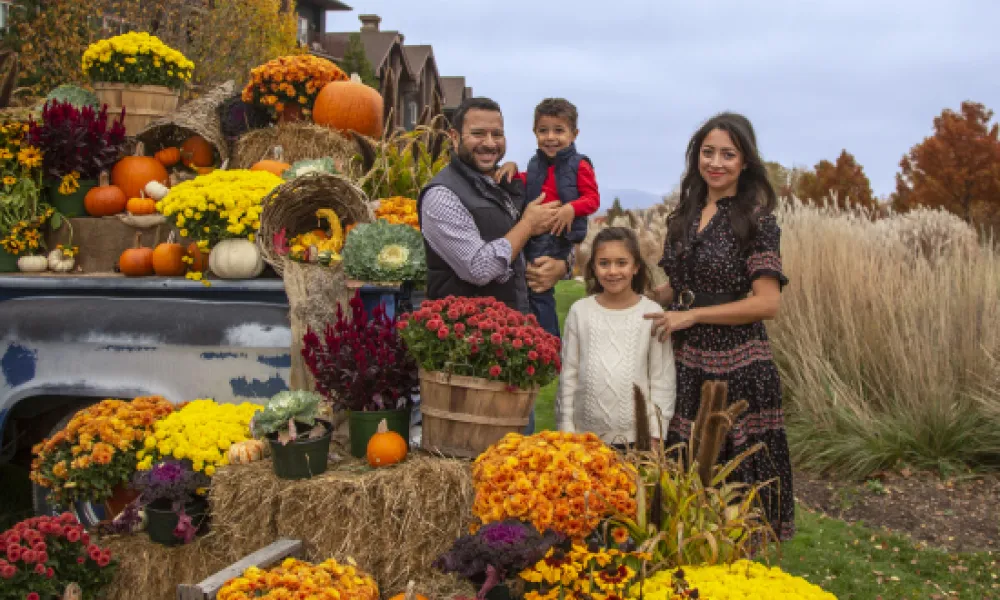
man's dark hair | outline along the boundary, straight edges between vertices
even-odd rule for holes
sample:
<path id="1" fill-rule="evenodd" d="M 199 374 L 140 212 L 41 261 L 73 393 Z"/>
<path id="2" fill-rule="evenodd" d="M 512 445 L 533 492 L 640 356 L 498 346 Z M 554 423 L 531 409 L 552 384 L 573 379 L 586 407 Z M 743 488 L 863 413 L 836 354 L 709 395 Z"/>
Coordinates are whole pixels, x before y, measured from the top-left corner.
<path id="1" fill-rule="evenodd" d="M 466 113 L 470 110 L 481 110 L 498 112 L 502 114 L 499 104 L 490 98 L 482 97 L 473 97 L 463 101 L 454 113 L 451 119 L 451 126 L 461 134 Z"/>
<path id="2" fill-rule="evenodd" d="M 546 116 L 565 119 L 573 130 L 577 130 L 578 114 L 577 107 L 567 100 L 562 98 L 546 98 L 536 106 L 534 117 L 534 126 L 536 128 L 541 117 Z"/>

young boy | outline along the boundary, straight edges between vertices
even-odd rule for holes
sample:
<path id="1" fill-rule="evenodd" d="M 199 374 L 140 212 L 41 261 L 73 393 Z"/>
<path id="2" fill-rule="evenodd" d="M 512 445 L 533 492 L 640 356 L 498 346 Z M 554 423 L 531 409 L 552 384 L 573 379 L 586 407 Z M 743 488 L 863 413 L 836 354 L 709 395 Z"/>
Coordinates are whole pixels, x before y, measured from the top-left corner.
<path id="1" fill-rule="evenodd" d="M 497 171 L 497 180 L 506 176 L 520 180 L 526 187 L 526 199 L 530 201 L 545 193 L 544 203 L 558 201 L 563 204 L 551 232 L 532 237 L 524 248 L 525 257 L 529 264 L 537 258 L 544 256 L 567 260 L 574 244 L 582 242 L 587 235 L 588 217 L 599 209 L 600 197 L 593 167 L 589 158 L 577 152 L 575 142 L 579 132 L 577 128 L 578 110 L 573 104 L 563 98 L 547 98 L 535 108 L 533 129 L 539 150 L 530 160 L 526 172 L 518 173 L 515 163 L 507 163 Z M 553 288 L 543 293 L 529 292 L 530 307 L 544 329 L 553 335 L 560 336 Z"/>

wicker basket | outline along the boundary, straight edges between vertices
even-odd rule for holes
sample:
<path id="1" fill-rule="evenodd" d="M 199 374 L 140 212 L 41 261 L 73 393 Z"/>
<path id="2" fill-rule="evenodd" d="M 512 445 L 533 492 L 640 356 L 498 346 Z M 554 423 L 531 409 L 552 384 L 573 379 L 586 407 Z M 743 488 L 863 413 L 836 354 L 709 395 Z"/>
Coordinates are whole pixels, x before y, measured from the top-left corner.
<path id="1" fill-rule="evenodd" d="M 439 372 L 428 372 L 420 369 L 421 412 L 423 421 L 422 446 L 425 450 L 457 458 L 474 458 L 509 433 L 522 432 L 527 425 L 538 393 L 538 388 L 527 390 L 516 389 L 510 390 L 506 384 L 481 378 L 455 375 Z"/>
<path id="2" fill-rule="evenodd" d="M 147 85 L 139 86 L 105 82 L 95 82 L 93 86 L 100 104 L 107 104 L 109 114 L 119 113 L 124 106 L 126 111 L 124 123 L 127 135 L 136 136 L 151 122 L 173 112 L 177 108 L 180 95 L 178 91 L 164 86 Z"/>
<path id="3" fill-rule="evenodd" d="M 221 130 L 218 108 L 236 90 L 234 81 L 227 81 L 204 95 L 183 105 L 180 109 L 165 115 L 161 115 L 147 124 L 136 135 L 152 153 L 168 146 L 180 146 L 186 139 L 195 134 L 200 135 L 214 147 L 222 162 L 230 158 L 229 145 Z M 126 108 L 126 118 L 132 109 Z"/>
<path id="4" fill-rule="evenodd" d="M 317 227 L 316 210 L 323 208 L 333 209 L 344 225 L 374 222 L 374 214 L 363 191 L 343 176 L 324 173 L 312 173 L 282 184 L 270 192 L 262 202 L 261 224 L 257 236 L 257 242 L 263 258 L 280 275 L 284 273 L 287 258 L 278 255 L 273 246 L 274 235 L 284 229 L 288 239 Z"/>

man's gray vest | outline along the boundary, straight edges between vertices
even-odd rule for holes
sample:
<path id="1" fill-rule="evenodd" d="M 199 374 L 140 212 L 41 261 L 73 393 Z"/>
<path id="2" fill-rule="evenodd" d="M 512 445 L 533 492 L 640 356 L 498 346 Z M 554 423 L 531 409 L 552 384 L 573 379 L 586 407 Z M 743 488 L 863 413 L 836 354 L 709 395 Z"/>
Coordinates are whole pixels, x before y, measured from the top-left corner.
<path id="1" fill-rule="evenodd" d="M 457 156 L 453 156 L 450 164 L 437 174 L 421 191 L 418 201 L 418 214 L 422 215 L 422 202 L 427 190 L 436 186 L 443 186 L 456 194 L 471 215 L 482 239 L 487 243 L 506 236 L 515 225 L 524 209 L 523 186 L 515 184 L 489 185 L 481 175 L 460 160 Z M 466 297 L 493 297 L 526 314 L 530 313 L 523 261 L 516 257 L 512 265 L 514 273 L 504 284 L 492 281 L 480 287 L 459 278 L 451 268 L 424 240 L 427 259 L 427 299 L 439 299 L 450 295 Z M 513 218 L 504 205 L 504 197 L 509 199 L 518 216 Z"/>

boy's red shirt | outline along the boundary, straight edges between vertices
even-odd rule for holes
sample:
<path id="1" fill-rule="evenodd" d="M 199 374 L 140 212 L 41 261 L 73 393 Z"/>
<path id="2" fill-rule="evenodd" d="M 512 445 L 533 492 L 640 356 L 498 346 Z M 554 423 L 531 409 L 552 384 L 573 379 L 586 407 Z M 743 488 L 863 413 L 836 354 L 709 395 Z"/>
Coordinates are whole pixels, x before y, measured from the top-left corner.
<path id="1" fill-rule="evenodd" d="M 577 186 L 579 193 L 579 198 L 569 203 L 573 206 L 576 217 L 589 216 L 597 212 L 600 206 L 600 197 L 594 169 L 587 160 L 581 160 L 577 174 Z M 542 191 L 545 195 L 544 203 L 560 200 L 555 182 L 554 165 L 549 165 L 547 175 L 542 187 Z M 522 184 L 526 183 L 527 172 L 520 172 L 513 177 L 519 180 Z M 530 202 L 535 198 L 526 198 Z"/>

